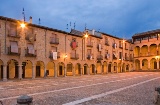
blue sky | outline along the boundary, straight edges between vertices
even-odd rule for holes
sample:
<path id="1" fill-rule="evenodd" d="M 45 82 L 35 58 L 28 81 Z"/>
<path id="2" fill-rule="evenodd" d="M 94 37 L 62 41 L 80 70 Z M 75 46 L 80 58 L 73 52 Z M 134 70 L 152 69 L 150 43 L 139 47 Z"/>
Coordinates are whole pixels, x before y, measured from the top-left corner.
<path id="1" fill-rule="evenodd" d="M 118 37 L 125 38 L 130 38 L 136 33 L 138 33 L 156 29 L 159 29 L 160 25 L 160 0 L 1 0 L 0 7 L 0 15 L 3 16 L 21 20 L 23 19 L 22 11 L 24 7 L 26 19 L 26 21 L 29 21 L 29 17 L 32 16 L 33 18 L 33 23 L 35 24 L 39 24 L 38 20 L 40 17 L 41 21 L 41 25 L 65 31 L 70 31 L 71 28 L 74 28 L 74 23 L 76 24 L 75 29 L 82 31 L 84 30 L 86 23 L 87 29 L 94 29 L 94 30 L 110 34 Z M 67 28 L 67 24 L 69 24 L 68 30 L 65 28 Z M 70 27 L 70 23 L 71 21 L 71 25 Z"/>

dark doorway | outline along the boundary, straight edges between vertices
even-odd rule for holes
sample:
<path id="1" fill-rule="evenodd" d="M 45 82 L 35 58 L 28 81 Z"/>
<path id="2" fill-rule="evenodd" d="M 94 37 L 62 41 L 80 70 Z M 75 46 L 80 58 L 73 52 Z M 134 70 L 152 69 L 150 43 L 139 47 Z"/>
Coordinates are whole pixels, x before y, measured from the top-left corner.
<path id="1" fill-rule="evenodd" d="M 87 73 L 87 66 L 84 66 L 84 75 L 88 74 Z"/>
<path id="2" fill-rule="evenodd" d="M 80 64 L 78 64 L 78 74 L 81 74 L 81 71 Z"/>
<path id="3" fill-rule="evenodd" d="M 154 62 L 154 69 L 157 69 L 157 62 Z"/>
<path id="4" fill-rule="evenodd" d="M 25 66 L 22 66 L 22 78 L 25 78 Z"/>
<path id="5" fill-rule="evenodd" d="M 3 79 L 3 65 L 1 65 L 1 79 Z"/>
<path id="6" fill-rule="evenodd" d="M 63 67 L 61 66 L 59 66 L 59 75 L 62 75 L 63 73 Z"/>
<path id="7" fill-rule="evenodd" d="M 40 66 L 36 66 L 36 77 L 40 77 Z"/>
<path id="8" fill-rule="evenodd" d="M 9 79 L 9 66 L 7 64 L 7 79 Z"/>
<path id="9" fill-rule="evenodd" d="M 93 64 L 92 65 L 92 73 L 96 72 L 95 71 L 95 68 Z"/>
<path id="10" fill-rule="evenodd" d="M 19 71 L 17 64 L 15 67 L 15 78 L 18 78 L 18 72 L 19 74 L 18 70 Z"/>
<path id="11" fill-rule="evenodd" d="M 108 72 L 111 72 L 111 64 L 108 64 Z"/>
<path id="12" fill-rule="evenodd" d="M 102 65 L 102 73 L 104 73 L 104 65 Z"/>

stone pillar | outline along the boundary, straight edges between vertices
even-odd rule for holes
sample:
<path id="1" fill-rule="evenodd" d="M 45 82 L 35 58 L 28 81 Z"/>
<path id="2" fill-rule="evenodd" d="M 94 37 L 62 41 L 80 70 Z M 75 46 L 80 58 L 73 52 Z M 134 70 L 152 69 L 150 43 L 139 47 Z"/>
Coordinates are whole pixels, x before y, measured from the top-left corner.
<path id="1" fill-rule="evenodd" d="M 87 74 L 90 75 L 90 69 L 91 68 L 87 67 Z"/>
<path id="2" fill-rule="evenodd" d="M 57 77 L 57 66 L 55 66 L 54 69 L 54 77 Z"/>
<path id="3" fill-rule="evenodd" d="M 96 75 L 96 67 L 94 67 L 94 75 Z"/>
<path id="4" fill-rule="evenodd" d="M 148 62 L 148 70 L 150 70 L 150 62 Z"/>
<path id="5" fill-rule="evenodd" d="M 3 81 L 7 81 L 7 65 L 3 65 Z"/>
<path id="6" fill-rule="evenodd" d="M 83 72 L 83 68 L 81 68 L 81 74 L 80 73 L 81 77 L 83 73 L 82 72 Z"/>
<path id="7" fill-rule="evenodd" d="M 75 68 L 74 67 L 72 68 L 73 72 L 73 76 L 75 76 Z"/>
<path id="8" fill-rule="evenodd" d="M 47 77 L 46 68 L 45 66 L 44 68 L 44 78 L 46 78 Z"/>
<path id="9" fill-rule="evenodd" d="M 157 60 L 157 69 L 159 69 L 159 60 Z"/>
<path id="10" fill-rule="evenodd" d="M 21 79 L 22 79 L 22 66 L 24 65 L 18 65 L 19 69 L 18 67 L 19 71 L 18 74 L 19 72 L 18 78 Z"/>
<path id="11" fill-rule="evenodd" d="M 66 72 L 66 67 L 64 67 L 64 77 L 66 77 L 67 71 Z"/>
<path id="12" fill-rule="evenodd" d="M 32 79 L 35 79 L 35 67 L 37 66 L 33 65 L 32 68 Z"/>
<path id="13" fill-rule="evenodd" d="M 142 70 L 142 61 L 140 59 L 140 70 Z M 149 65 L 148 66 L 149 68 Z"/>

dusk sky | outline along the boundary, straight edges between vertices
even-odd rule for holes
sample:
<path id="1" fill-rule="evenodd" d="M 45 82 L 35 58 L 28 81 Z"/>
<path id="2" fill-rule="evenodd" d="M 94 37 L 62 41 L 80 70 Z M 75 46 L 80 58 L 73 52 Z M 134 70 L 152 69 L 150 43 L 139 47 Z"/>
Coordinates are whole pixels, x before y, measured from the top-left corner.
<path id="1" fill-rule="evenodd" d="M 77 30 L 84 31 L 86 23 L 87 29 L 94 29 L 94 30 L 106 33 L 122 38 L 126 38 L 126 39 L 130 38 L 136 33 L 137 33 L 158 29 L 160 29 L 160 0 L 1 0 L 0 7 L 0 16 L 3 16 L 15 19 L 22 20 L 23 18 L 22 11 L 24 7 L 26 21 L 29 21 L 29 17 L 32 16 L 34 25 L 35 24 L 39 24 L 38 20 L 39 18 L 41 19 L 41 23 L 40 25 L 49 27 L 69 32 L 71 28 L 74 28 L 74 23 L 76 24 L 75 29 Z M 65 28 L 67 28 L 67 24 L 69 24 L 68 30 Z M 70 23 L 71 21 L 71 25 L 70 27 Z"/>

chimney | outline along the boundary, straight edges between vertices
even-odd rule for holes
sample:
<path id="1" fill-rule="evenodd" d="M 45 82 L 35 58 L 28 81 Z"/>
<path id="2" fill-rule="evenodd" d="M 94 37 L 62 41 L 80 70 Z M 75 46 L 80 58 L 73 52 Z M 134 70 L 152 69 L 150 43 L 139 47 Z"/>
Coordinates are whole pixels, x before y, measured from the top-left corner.
<path id="1" fill-rule="evenodd" d="M 32 23 L 32 17 L 30 16 L 29 24 L 30 23 Z"/>
<path id="2" fill-rule="evenodd" d="M 94 28 L 92 31 L 92 34 L 93 36 L 95 32 Z"/>

